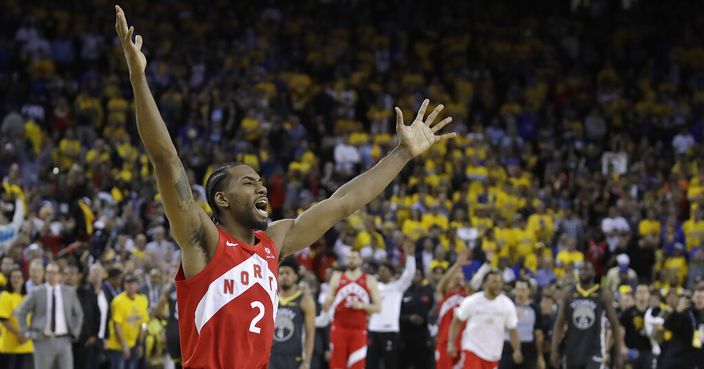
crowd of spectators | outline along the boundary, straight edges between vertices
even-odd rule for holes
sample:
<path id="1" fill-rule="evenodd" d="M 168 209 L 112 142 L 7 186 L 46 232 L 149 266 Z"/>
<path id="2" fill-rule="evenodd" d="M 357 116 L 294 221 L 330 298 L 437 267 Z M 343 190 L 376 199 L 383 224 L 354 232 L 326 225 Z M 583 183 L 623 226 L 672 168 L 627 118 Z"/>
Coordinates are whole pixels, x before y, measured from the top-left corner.
<path id="1" fill-rule="evenodd" d="M 430 289 L 466 247 L 473 251 L 464 270 L 468 280 L 484 263 L 499 269 L 508 287 L 520 276 L 535 279 L 537 297 L 549 312 L 561 289 L 575 281 L 575 267 L 591 262 L 601 283 L 620 299 L 633 293 L 638 283 L 646 283 L 655 296 L 685 296 L 704 276 L 704 118 L 704 20 L 694 1 L 623 3 L 610 0 L 517 2 L 471 0 L 458 2 L 344 1 L 248 2 L 171 0 L 162 2 L 133 1 L 123 7 L 144 39 L 149 82 L 188 173 L 195 199 L 208 211 L 203 184 L 215 165 L 233 159 L 250 165 L 266 179 L 273 220 L 295 216 L 377 161 L 395 146 L 393 107 L 397 105 L 410 118 L 424 98 L 444 104 L 459 135 L 412 162 L 384 194 L 295 257 L 306 269 L 312 293 L 323 290 L 331 268 L 343 265 L 346 250 L 359 249 L 370 267 L 385 260 L 400 264 L 403 243 L 416 243 L 416 260 Z M 137 276 L 154 317 L 161 297 L 169 289 L 181 256 L 171 239 L 150 166 L 137 135 L 126 67 L 115 31 L 112 3 L 100 0 L 82 2 L 4 0 L 0 5 L 0 194 L 0 254 L 4 256 L 0 286 L 8 285 L 12 268 L 19 267 L 28 283 L 42 284 L 41 274 L 32 272 L 32 260 L 58 261 L 68 285 L 90 284 L 89 266 L 99 261 L 108 273 L 110 289 L 120 292 L 122 275 Z M 159 363 L 160 355 L 148 350 L 147 355 Z"/>

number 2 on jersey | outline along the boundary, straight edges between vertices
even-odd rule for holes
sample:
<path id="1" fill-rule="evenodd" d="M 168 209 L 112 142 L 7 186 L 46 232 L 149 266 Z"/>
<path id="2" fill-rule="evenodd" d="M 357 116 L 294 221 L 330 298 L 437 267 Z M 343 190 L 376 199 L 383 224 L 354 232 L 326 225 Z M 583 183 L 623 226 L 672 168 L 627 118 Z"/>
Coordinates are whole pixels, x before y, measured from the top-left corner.
<path id="1" fill-rule="evenodd" d="M 258 334 L 260 334 L 261 330 L 261 328 L 256 326 L 257 323 L 264 317 L 265 311 L 265 306 L 259 301 L 253 301 L 250 306 L 254 309 L 255 307 L 258 311 L 258 313 L 252 320 L 249 327 L 249 331 Z"/>

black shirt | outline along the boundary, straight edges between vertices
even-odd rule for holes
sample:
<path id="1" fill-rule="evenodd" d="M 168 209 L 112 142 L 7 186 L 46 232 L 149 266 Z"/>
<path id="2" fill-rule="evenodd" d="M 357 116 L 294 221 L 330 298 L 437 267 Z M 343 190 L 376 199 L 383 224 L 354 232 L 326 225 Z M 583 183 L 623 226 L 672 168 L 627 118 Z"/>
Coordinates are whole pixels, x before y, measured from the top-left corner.
<path id="1" fill-rule="evenodd" d="M 651 351 L 651 345 L 650 340 L 647 336 L 645 331 L 644 320 L 645 311 L 639 311 L 637 307 L 633 306 L 621 313 L 619 320 L 625 331 L 625 345 L 630 349 L 635 349 L 639 351 Z"/>
<path id="2" fill-rule="evenodd" d="M 682 313 L 674 312 L 666 319 L 664 325 L 666 329 L 671 331 L 672 335 L 666 349 L 661 356 L 664 362 L 671 361 L 691 365 L 691 367 L 700 363 L 702 358 L 704 358 L 704 349 L 700 348 L 694 348 L 692 344 L 695 329 L 699 329 L 700 326 L 704 326 L 704 311 L 698 311 L 693 308 Z"/>
<path id="3" fill-rule="evenodd" d="M 400 324 L 401 336 L 408 335 L 429 335 L 427 324 L 429 314 L 434 304 L 434 291 L 431 285 L 412 286 L 404 292 L 401 308 Z M 421 325 L 414 325 L 409 318 L 413 315 L 420 315 L 424 321 Z"/>

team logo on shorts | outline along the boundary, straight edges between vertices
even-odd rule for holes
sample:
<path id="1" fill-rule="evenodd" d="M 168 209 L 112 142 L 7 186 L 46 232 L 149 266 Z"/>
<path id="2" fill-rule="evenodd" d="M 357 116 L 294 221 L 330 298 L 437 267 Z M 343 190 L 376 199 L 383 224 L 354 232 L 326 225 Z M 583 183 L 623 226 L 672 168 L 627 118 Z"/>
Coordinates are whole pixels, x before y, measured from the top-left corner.
<path id="1" fill-rule="evenodd" d="M 279 342 L 284 342 L 290 339 L 295 331 L 294 321 L 296 313 L 288 309 L 279 309 L 277 315 L 275 322 L 274 331 L 274 341 Z"/>
<path id="2" fill-rule="evenodd" d="M 596 310 L 596 304 L 589 300 L 577 300 L 573 301 L 571 305 L 573 309 L 572 317 L 572 321 L 575 327 L 579 329 L 584 330 L 588 329 L 594 325 L 596 318 L 595 312 Z"/>

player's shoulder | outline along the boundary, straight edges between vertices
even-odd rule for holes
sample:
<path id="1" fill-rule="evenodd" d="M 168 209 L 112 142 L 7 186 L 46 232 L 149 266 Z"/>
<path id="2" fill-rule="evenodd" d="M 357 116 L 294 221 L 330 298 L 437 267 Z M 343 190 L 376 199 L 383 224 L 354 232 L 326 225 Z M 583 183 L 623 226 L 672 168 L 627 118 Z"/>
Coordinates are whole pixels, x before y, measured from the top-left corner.
<path id="1" fill-rule="evenodd" d="M 276 244 L 279 249 L 283 247 L 286 237 L 286 236 L 295 223 L 295 219 L 286 218 L 288 219 L 283 219 L 272 222 L 263 233 Z"/>

